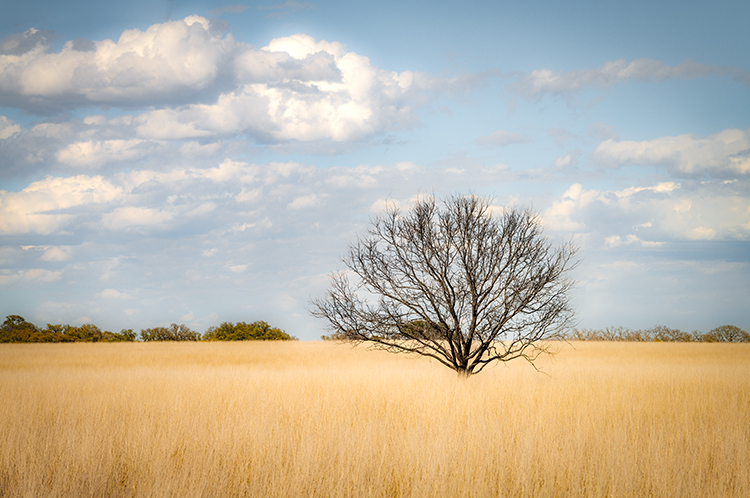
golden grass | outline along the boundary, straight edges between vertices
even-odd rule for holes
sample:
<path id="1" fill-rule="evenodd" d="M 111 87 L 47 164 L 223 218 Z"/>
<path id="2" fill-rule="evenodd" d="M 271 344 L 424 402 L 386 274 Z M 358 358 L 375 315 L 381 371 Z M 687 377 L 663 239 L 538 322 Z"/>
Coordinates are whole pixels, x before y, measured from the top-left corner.
<path id="1" fill-rule="evenodd" d="M 77 496 L 438 497 L 608 497 L 750 497 L 750 344 L 578 343 L 563 348 L 554 359 L 543 360 L 544 376 L 522 362 L 492 368 L 464 382 L 434 362 L 327 343 L 267 343 L 26 344 L 0 346 L 0 496 Z"/>

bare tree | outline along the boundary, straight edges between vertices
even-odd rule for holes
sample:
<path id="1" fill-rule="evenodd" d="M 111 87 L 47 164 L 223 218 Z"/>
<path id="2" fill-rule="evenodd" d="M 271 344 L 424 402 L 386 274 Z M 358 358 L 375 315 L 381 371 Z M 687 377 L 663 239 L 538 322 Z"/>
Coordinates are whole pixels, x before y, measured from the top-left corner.
<path id="1" fill-rule="evenodd" d="M 472 195 L 451 197 L 439 203 L 433 195 L 420 200 L 406 213 L 390 205 L 384 215 L 373 220 L 367 234 L 350 247 L 343 260 L 350 271 L 332 275 L 331 286 L 325 298 L 312 300 L 313 315 L 327 319 L 332 336 L 371 344 L 378 348 L 393 352 L 413 353 L 433 358 L 465 377 L 478 373 L 492 362 L 524 358 L 533 364 L 540 353 L 549 352 L 546 340 L 560 338 L 570 324 L 574 314 L 567 295 L 573 284 L 566 274 L 578 264 L 574 260 L 578 248 L 570 242 L 554 248 L 543 235 L 539 217 L 527 209 L 506 209 L 500 216 L 492 217 L 490 198 Z"/>

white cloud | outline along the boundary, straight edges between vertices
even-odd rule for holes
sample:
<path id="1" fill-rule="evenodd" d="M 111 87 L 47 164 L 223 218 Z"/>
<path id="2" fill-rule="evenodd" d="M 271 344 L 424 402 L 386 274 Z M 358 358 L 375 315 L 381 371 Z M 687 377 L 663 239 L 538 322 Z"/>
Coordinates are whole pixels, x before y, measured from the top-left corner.
<path id="1" fill-rule="evenodd" d="M 101 137 L 83 136 L 63 144 L 56 156 L 61 163 L 94 167 L 111 160 L 127 161 L 141 157 L 144 150 L 132 136 L 153 140 L 200 139 L 247 135 L 262 143 L 331 141 L 338 142 L 360 141 L 375 135 L 418 125 L 416 109 L 430 102 L 437 93 L 467 92 L 496 74 L 491 71 L 445 78 L 412 71 L 393 72 L 373 66 L 368 57 L 348 51 L 342 42 L 319 40 L 302 33 L 274 39 L 260 49 L 234 41 L 233 35 L 219 36 L 204 17 L 194 16 L 153 25 L 145 30 L 124 30 L 118 40 L 91 41 L 89 51 L 68 40 L 60 51 L 53 54 L 45 38 L 36 38 L 32 48 L 19 55 L 0 55 L 0 104 L 52 115 L 67 108 L 109 105 L 148 108 L 142 114 L 108 119 L 101 115 L 89 115 L 81 122 Z M 185 154 L 215 154 L 216 146 L 183 145 Z M 19 132 L 18 124 L 0 122 L 0 138 Z M 50 130 L 36 129 L 36 133 L 57 131 L 49 123 Z M 506 136 L 504 140 L 518 141 L 520 136 Z"/>
<path id="2" fill-rule="evenodd" d="M 698 63 L 688 60 L 676 65 L 669 65 L 657 60 L 642 58 L 628 62 L 622 59 L 614 61 L 609 61 L 597 68 L 591 69 L 582 69 L 565 72 L 546 69 L 533 70 L 529 75 L 511 85 L 511 89 L 527 97 L 540 97 L 547 94 L 566 97 L 571 96 L 585 87 L 604 88 L 629 80 L 653 82 L 671 79 L 692 79 L 705 77 L 714 74 L 727 74 L 734 75 L 736 79 L 742 79 L 743 75 L 739 74 L 736 69 Z"/>
<path id="3" fill-rule="evenodd" d="M 0 40 L 0 55 L 19 56 L 40 46 L 44 47 L 49 46 L 50 40 L 54 35 L 51 31 L 41 31 L 34 28 L 30 28 L 22 33 L 11 34 Z"/>
<path id="4" fill-rule="evenodd" d="M 212 202 L 204 202 L 194 208 L 189 210 L 185 212 L 185 217 L 202 217 L 207 215 L 215 211 L 217 207 L 216 203 Z"/>
<path id="5" fill-rule="evenodd" d="M 552 162 L 552 167 L 557 170 L 563 170 L 577 166 L 578 162 L 578 159 L 580 155 L 580 151 L 572 151 L 565 155 L 557 158 Z"/>
<path id="6" fill-rule="evenodd" d="M 343 43 L 319 41 L 307 35 L 298 34 L 275 39 L 260 50 L 246 50 L 236 58 L 236 72 L 241 83 L 236 89 L 223 93 L 214 104 L 196 104 L 176 109 L 160 109 L 138 116 L 137 133 L 144 138 L 187 138 L 246 133 L 263 142 L 332 140 L 340 142 L 358 140 L 387 131 L 415 125 L 418 121 L 414 112 L 418 97 L 431 89 L 435 82 L 431 77 L 407 71 L 398 73 L 373 67 L 368 58 L 345 50 Z"/>
<path id="7" fill-rule="evenodd" d="M 149 145 L 142 140 L 136 139 L 129 140 L 115 140 L 74 142 L 58 152 L 56 157 L 59 162 L 76 166 L 95 167 L 100 166 L 105 163 L 115 161 L 130 161 L 141 158 L 150 152 L 150 147 L 142 145 Z"/>
<path id="8" fill-rule="evenodd" d="M 591 125 L 588 130 L 588 134 L 593 137 L 601 141 L 609 140 L 618 141 L 619 139 L 619 135 L 616 130 L 612 127 L 602 122 L 598 122 Z"/>
<path id="9" fill-rule="evenodd" d="M 288 204 L 289 209 L 295 210 L 302 209 L 307 209 L 315 206 L 319 204 L 320 200 L 316 194 L 311 194 L 296 198 Z"/>
<path id="10" fill-rule="evenodd" d="M 44 269 L 31 269 L 27 270 L 22 270 L 12 273 L 6 270 L 0 270 L 0 286 L 5 286 L 21 284 L 47 283 L 56 281 L 61 279 L 62 271 L 51 271 Z"/>
<path id="11" fill-rule="evenodd" d="M 555 201 L 551 207 L 546 210 L 543 217 L 546 224 L 550 226 L 553 230 L 570 231 L 580 231 L 586 228 L 584 224 L 573 220 L 573 212 L 580 206 L 586 206 L 599 195 L 599 191 L 584 191 L 581 184 L 572 184 L 559 199 Z"/>
<path id="12" fill-rule="evenodd" d="M 687 238 L 694 240 L 710 240 L 716 238 L 716 230 L 706 227 L 700 226 L 688 230 L 686 233 Z"/>
<path id="13" fill-rule="evenodd" d="M 693 183 L 686 185 L 665 182 L 649 187 L 636 187 L 610 191 L 586 190 L 579 184 L 574 184 L 544 212 L 543 219 L 550 228 L 561 231 L 573 231 L 585 234 L 596 234 L 605 245 L 611 247 L 634 244 L 651 248 L 663 242 L 678 240 L 750 240 L 750 230 L 746 227 L 750 216 L 750 198 L 730 183 Z"/>
<path id="14" fill-rule="evenodd" d="M 109 40 L 88 42 L 90 50 L 80 51 L 81 46 L 71 41 L 66 42 L 60 52 L 48 53 L 49 44 L 42 38 L 29 50 L 17 55 L 0 55 L 0 101 L 10 101 L 22 106 L 77 105 L 85 102 L 106 103 L 147 103 L 157 98 L 170 100 L 195 93 L 212 85 L 238 45 L 230 34 L 223 38 L 211 32 L 208 19 L 197 16 L 189 16 L 184 19 L 151 25 L 146 31 L 134 29 L 124 31 L 116 42 Z"/>
<path id="15" fill-rule="evenodd" d="M 281 18 L 291 12 L 302 10 L 307 10 L 315 8 L 315 4 L 303 3 L 293 0 L 286 0 L 283 4 L 263 5 L 258 5 L 256 9 L 271 11 L 266 17 L 273 18 Z"/>
<path id="16" fill-rule="evenodd" d="M 261 199 L 262 193 L 262 188 L 256 188 L 250 190 L 243 188 L 241 192 L 234 197 L 239 202 L 253 202 Z"/>
<path id="17" fill-rule="evenodd" d="M 102 217 L 102 226 L 107 229 L 116 231 L 133 227 L 149 227 L 160 226 L 173 217 L 171 213 L 162 210 L 156 209 L 132 206 L 118 208 L 109 213 L 105 213 Z"/>
<path id="18" fill-rule="evenodd" d="M 201 144 L 195 141 L 191 141 L 183 144 L 180 148 L 181 153 L 186 157 L 190 158 L 201 157 L 209 157 L 214 155 L 221 151 L 221 145 L 218 143 Z"/>
<path id="19" fill-rule="evenodd" d="M 632 165 L 663 166 L 673 172 L 691 175 L 705 172 L 714 175 L 745 175 L 750 173 L 750 130 L 728 129 L 705 137 L 692 134 L 688 134 L 670 137 L 662 137 L 648 141 L 629 141 L 617 142 L 613 140 L 604 140 L 592 153 L 593 160 L 598 164 L 609 167 Z"/>
<path id="20" fill-rule="evenodd" d="M 618 235 L 611 236 L 604 239 L 606 246 L 611 247 L 617 247 L 623 245 L 630 245 L 634 244 L 646 247 L 658 247 L 665 244 L 661 242 L 646 241 L 642 240 L 633 234 L 628 234 L 625 238 Z"/>
<path id="21" fill-rule="evenodd" d="M 489 135 L 480 137 L 474 140 L 475 143 L 484 147 L 502 147 L 514 144 L 526 143 L 530 141 L 528 138 L 518 133 L 504 130 L 498 130 Z"/>
<path id="22" fill-rule="evenodd" d="M 50 234 L 62 229 L 72 218 L 72 214 L 55 214 L 56 211 L 81 205 L 108 202 L 122 196 L 122 189 L 113 185 L 99 176 L 91 177 L 80 175 L 79 176 L 63 178 L 51 177 L 32 183 L 20 192 L 12 192 L 0 191 L 0 233 L 5 234 L 31 233 Z"/>
<path id="23" fill-rule="evenodd" d="M 381 214 L 385 212 L 390 209 L 396 208 L 397 209 L 401 209 L 401 202 L 396 199 L 378 199 L 372 203 L 368 211 L 373 214 Z"/>
<path id="24" fill-rule="evenodd" d="M 128 293 L 121 292 L 115 289 L 106 289 L 95 295 L 99 298 L 112 299 L 131 299 L 131 297 Z"/>
<path id="25" fill-rule="evenodd" d="M 71 258 L 72 252 L 72 246 L 54 246 L 52 247 L 46 247 L 44 254 L 40 258 L 40 260 L 45 261 L 65 261 Z"/>
<path id="26" fill-rule="evenodd" d="M 239 4 L 235 4 L 233 5 L 229 5 L 213 9 L 208 11 L 209 14 L 213 16 L 219 16 L 225 13 L 240 13 L 246 10 L 251 7 L 245 5 Z"/>
<path id="27" fill-rule="evenodd" d="M 21 131 L 21 127 L 13 121 L 5 116 L 0 115 L 0 139 L 7 139 Z"/>

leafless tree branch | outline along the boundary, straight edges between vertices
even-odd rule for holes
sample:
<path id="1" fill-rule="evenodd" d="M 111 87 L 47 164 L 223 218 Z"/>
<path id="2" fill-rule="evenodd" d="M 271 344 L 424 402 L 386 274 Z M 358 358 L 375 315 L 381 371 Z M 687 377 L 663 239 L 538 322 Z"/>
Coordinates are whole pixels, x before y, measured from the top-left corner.
<path id="1" fill-rule="evenodd" d="M 577 248 L 571 241 L 554 248 L 544 236 L 539 217 L 527 209 L 507 209 L 500 217 L 493 217 L 490 210 L 492 199 L 472 195 L 450 197 L 439 204 L 434 195 L 420 200 L 406 213 L 391 205 L 384 215 L 374 219 L 367 233 L 350 246 L 344 260 L 349 272 L 332 275 L 330 288 L 326 296 L 312 301 L 314 315 L 328 320 L 331 331 L 338 337 L 371 344 L 386 351 L 418 354 L 433 358 L 465 377 L 478 373 L 490 363 L 522 358 L 533 364 L 540 354 L 548 352 L 545 340 L 561 338 L 570 325 L 574 313 L 567 295 L 575 282 L 566 277 L 576 265 Z M 348 274 L 357 278 L 350 284 Z"/>

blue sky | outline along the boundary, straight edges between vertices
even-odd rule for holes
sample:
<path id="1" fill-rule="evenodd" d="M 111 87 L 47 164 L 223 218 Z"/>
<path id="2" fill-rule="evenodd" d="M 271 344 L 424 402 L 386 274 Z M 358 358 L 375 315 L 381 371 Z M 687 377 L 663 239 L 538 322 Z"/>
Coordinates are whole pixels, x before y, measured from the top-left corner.
<path id="1" fill-rule="evenodd" d="M 750 10 L 746 2 L 571 3 L 535 2 L 301 2 L 237 4 L 172 1 L 119 4 L 0 1 L 0 238 L 0 315 L 19 314 L 38 324 L 91 322 L 110 330 L 182 323 L 200 331 L 224 321 L 265 320 L 303 339 L 317 339 L 326 325 L 307 314 L 308 300 L 326 291 L 328 273 L 342 269 L 339 257 L 388 200 L 406 208 L 420 194 L 476 193 L 494 196 L 496 205 L 529 205 L 539 212 L 552 240 L 574 239 L 583 249 L 574 296 L 580 327 L 649 327 L 660 324 L 692 331 L 731 323 L 750 331 L 750 35 L 745 27 Z"/>

